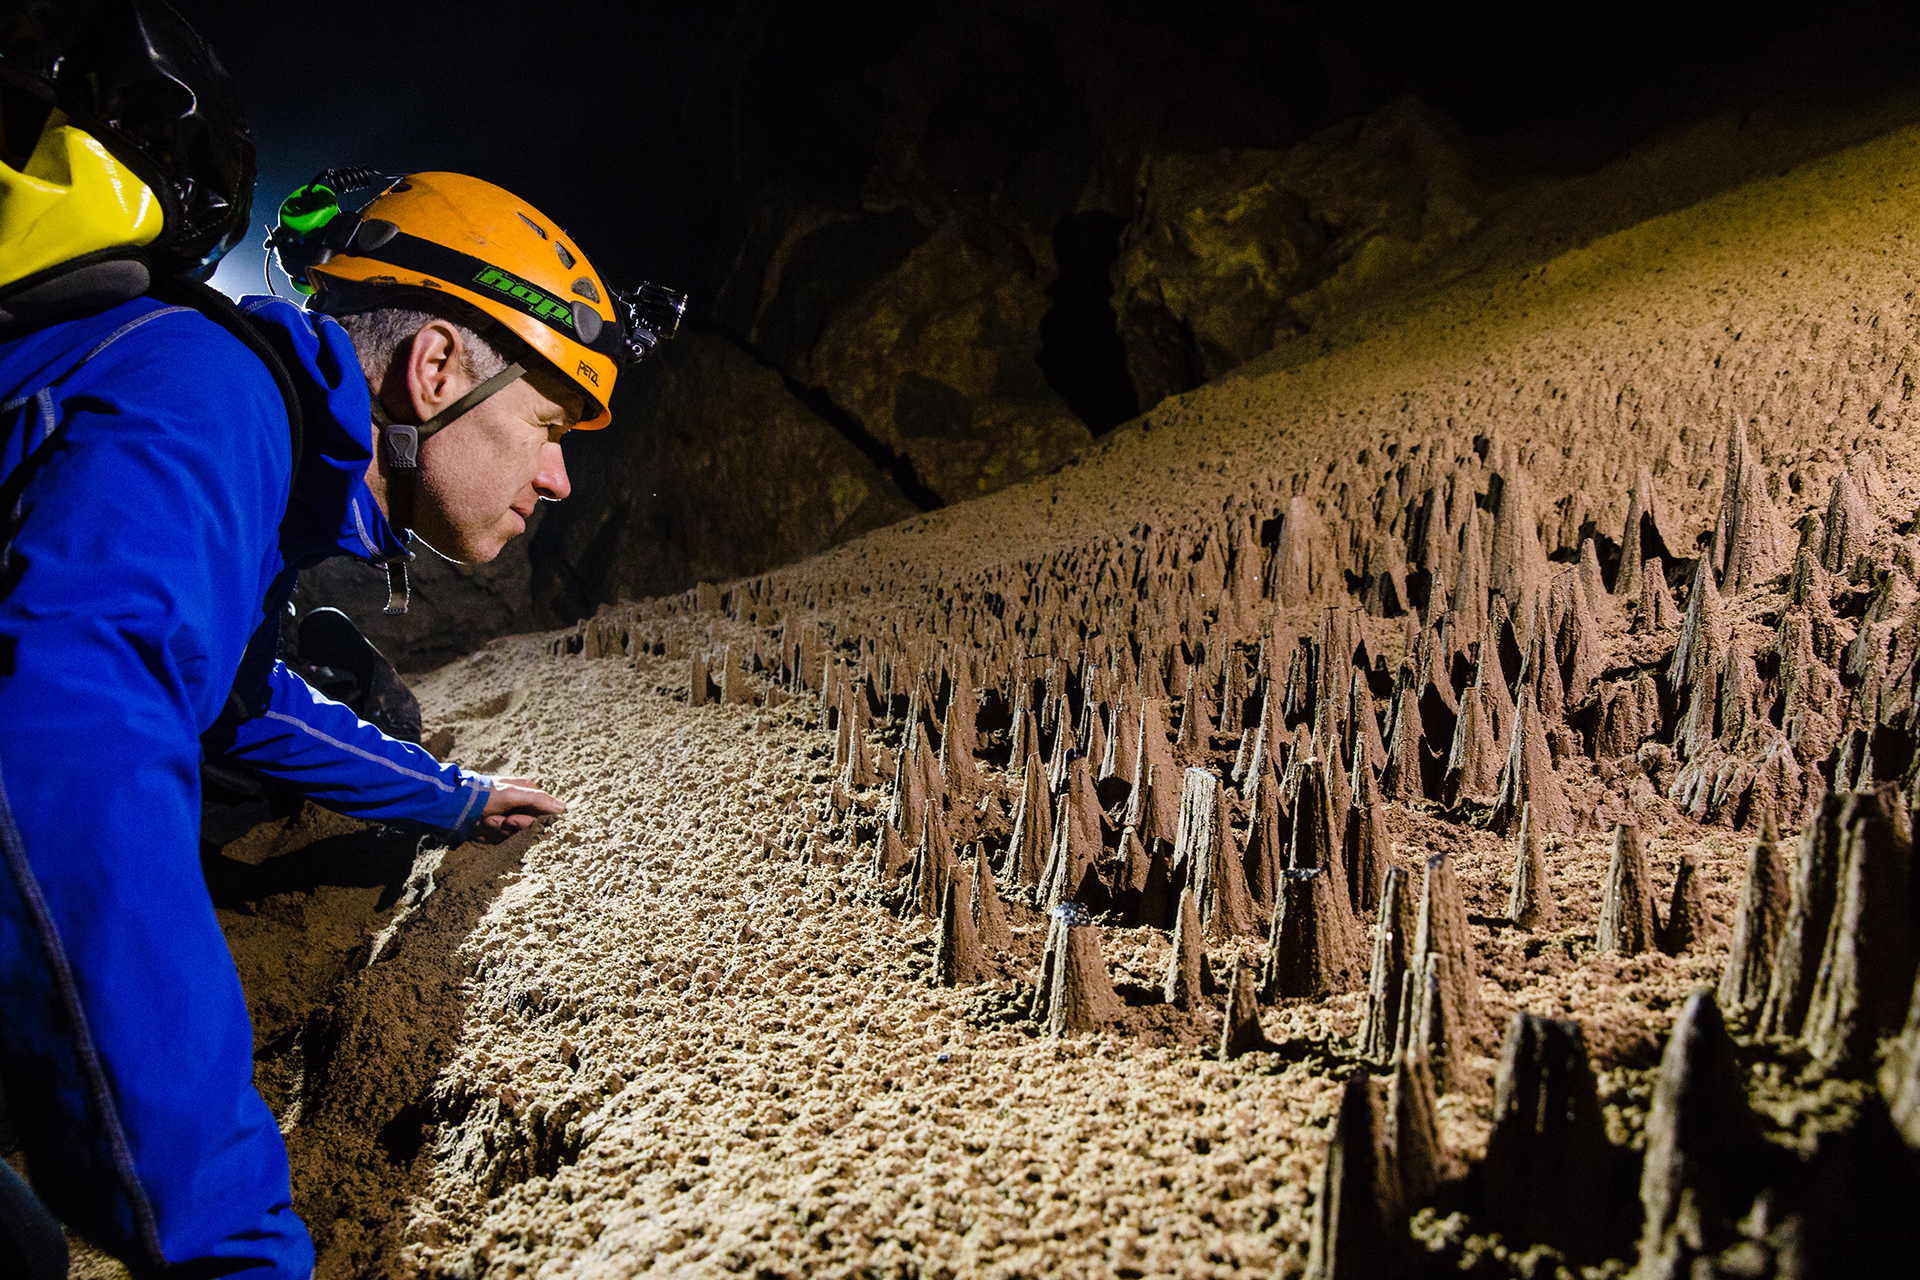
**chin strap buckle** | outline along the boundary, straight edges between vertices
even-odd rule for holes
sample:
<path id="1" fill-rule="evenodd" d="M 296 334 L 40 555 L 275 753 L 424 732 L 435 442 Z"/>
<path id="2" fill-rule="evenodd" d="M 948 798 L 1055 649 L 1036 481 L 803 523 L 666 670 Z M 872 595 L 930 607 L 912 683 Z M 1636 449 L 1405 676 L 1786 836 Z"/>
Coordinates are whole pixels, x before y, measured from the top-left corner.
<path id="1" fill-rule="evenodd" d="M 397 557 L 385 565 L 388 581 L 389 597 L 384 609 L 385 615 L 403 615 L 407 613 L 410 600 L 410 588 L 406 566 L 407 560 L 403 557 Z"/>
<path id="2" fill-rule="evenodd" d="M 413 469 L 417 467 L 417 453 L 419 441 L 419 434 L 417 426 L 405 424 L 389 424 L 384 429 L 390 465 L 396 468 Z"/>

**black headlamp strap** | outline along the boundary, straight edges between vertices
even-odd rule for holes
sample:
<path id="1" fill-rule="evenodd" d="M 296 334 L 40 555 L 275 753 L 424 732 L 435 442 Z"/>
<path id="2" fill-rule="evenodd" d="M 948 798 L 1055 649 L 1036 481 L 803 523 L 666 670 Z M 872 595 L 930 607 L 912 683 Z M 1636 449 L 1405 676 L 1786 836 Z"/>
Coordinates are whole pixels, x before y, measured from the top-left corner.
<path id="1" fill-rule="evenodd" d="M 413 468 L 417 466 L 418 447 L 426 439 L 524 376 L 528 370 L 519 362 L 511 362 L 504 369 L 477 385 L 459 399 L 428 420 L 418 425 L 390 424 L 385 427 L 391 465 L 397 468 Z"/>

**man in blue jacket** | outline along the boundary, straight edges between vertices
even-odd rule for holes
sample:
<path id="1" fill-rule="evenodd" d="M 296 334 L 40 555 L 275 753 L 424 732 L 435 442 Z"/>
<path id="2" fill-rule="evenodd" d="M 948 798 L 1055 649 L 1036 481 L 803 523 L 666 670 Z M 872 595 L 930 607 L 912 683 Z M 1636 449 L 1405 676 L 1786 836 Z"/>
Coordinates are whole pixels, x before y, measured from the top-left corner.
<path id="1" fill-rule="evenodd" d="M 565 807 L 526 780 L 487 778 L 390 738 L 308 687 L 274 657 L 296 572 L 340 553 L 388 567 L 401 601 L 410 532 L 453 559 L 486 561 L 523 528 L 534 504 L 569 492 L 559 438 L 570 427 L 604 427 L 614 375 L 653 339 L 554 223 L 498 187 L 445 173 L 400 178 L 359 215 L 338 211 L 326 180 L 307 190 L 280 252 L 313 303 L 251 298 L 231 317 L 189 286 L 246 228 L 253 155 L 224 71 L 179 19 L 153 0 L 28 0 L 0 17 L 0 521 L 0 1073 L 38 1196 L 66 1223 L 145 1274 L 308 1276 L 313 1250 L 290 1202 L 287 1161 L 275 1120 L 252 1087 L 252 1038 L 241 990 L 201 877 L 197 848 L 200 759 L 218 754 L 339 812 L 436 831 L 449 841 L 521 828 Z"/>

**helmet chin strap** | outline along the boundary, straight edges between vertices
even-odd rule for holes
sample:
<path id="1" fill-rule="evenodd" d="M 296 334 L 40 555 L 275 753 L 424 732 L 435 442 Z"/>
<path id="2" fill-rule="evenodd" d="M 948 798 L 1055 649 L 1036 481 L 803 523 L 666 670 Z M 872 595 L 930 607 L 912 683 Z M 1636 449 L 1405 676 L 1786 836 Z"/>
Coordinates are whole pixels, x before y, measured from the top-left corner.
<path id="1" fill-rule="evenodd" d="M 417 475 L 419 447 L 426 439 L 526 375 L 527 369 L 517 361 L 511 363 L 427 420 L 417 425 L 385 422 L 381 430 L 387 450 L 390 475 Z M 394 558 L 385 564 L 390 595 L 383 612 L 389 615 L 405 614 L 411 601 L 406 565 L 412 554 L 408 552 L 406 556 Z"/>
<path id="2" fill-rule="evenodd" d="M 426 439 L 524 376 L 528 370 L 519 362 L 510 362 L 505 368 L 473 388 L 460 398 L 426 421 L 417 425 L 390 423 L 384 429 L 390 467 L 411 470 L 417 467 L 418 448 Z"/>

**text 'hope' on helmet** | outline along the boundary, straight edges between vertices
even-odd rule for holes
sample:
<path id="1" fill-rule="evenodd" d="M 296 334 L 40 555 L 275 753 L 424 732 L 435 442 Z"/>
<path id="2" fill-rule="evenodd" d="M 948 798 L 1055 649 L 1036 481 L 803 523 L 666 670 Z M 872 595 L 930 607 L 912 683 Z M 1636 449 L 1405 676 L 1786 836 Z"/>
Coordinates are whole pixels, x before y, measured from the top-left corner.
<path id="1" fill-rule="evenodd" d="M 122 248 L 138 251 L 158 272 L 203 277 L 247 230 L 255 172 L 255 149 L 231 77 L 204 41 L 162 0 L 0 0 L 0 114 L 7 150 L 20 166 L 0 162 L 0 202 L 25 201 L 8 218 L 14 230 L 31 225 L 42 239 L 33 256 L 44 258 L 55 240 L 68 259 Z M 125 180 L 128 172 L 159 201 L 159 230 Z M 31 275 L 8 260 L 2 284 Z M 105 197 L 118 207 L 94 207 Z"/>
<path id="2" fill-rule="evenodd" d="M 369 289 L 409 288 L 455 298 L 496 320 L 583 392 L 589 406 L 578 427 L 597 430 L 610 422 L 609 399 L 624 352 L 625 328 L 607 285 L 574 243 L 551 219 L 505 190 L 482 180 L 458 174 L 430 172 L 403 177 L 362 210 L 351 236 L 342 247 L 306 269 L 318 293 L 313 305 L 322 312 L 358 309 L 366 305 Z"/>

